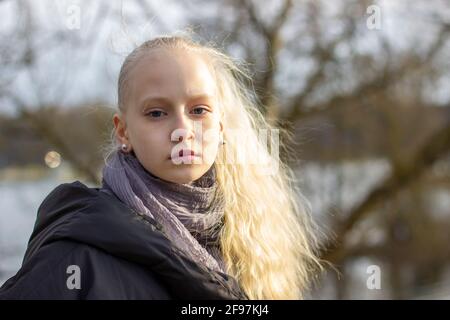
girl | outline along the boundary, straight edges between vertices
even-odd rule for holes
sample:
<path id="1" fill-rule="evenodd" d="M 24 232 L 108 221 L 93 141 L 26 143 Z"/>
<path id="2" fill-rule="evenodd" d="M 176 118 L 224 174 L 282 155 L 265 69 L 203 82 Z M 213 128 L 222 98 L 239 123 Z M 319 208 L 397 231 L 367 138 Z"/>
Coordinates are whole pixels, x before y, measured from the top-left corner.
<path id="1" fill-rule="evenodd" d="M 244 82 L 250 78 L 248 72 L 219 50 L 210 45 L 203 45 L 186 36 L 157 37 L 142 44 L 127 56 L 120 71 L 118 85 L 118 111 L 113 118 L 114 127 L 111 144 L 107 151 L 101 188 L 89 188 L 78 181 L 60 185 L 48 195 L 39 208 L 37 220 L 21 269 L 0 288 L 0 298 L 144 299 L 299 299 L 306 290 L 313 271 L 320 265 L 316 256 L 307 203 L 295 187 L 293 172 L 278 159 L 278 144 L 272 145 L 270 154 L 260 136 L 269 132 L 276 138 L 277 131 L 266 122 L 259 111 L 253 92 L 248 90 Z"/>

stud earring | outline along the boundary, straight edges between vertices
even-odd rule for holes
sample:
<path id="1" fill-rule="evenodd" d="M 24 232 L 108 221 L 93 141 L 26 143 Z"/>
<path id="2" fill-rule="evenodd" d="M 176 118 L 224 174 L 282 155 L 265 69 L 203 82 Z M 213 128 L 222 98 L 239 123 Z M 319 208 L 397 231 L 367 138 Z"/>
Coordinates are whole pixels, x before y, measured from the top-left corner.
<path id="1" fill-rule="evenodd" d="M 127 145 L 126 144 L 122 144 L 121 149 L 123 152 L 127 152 Z"/>

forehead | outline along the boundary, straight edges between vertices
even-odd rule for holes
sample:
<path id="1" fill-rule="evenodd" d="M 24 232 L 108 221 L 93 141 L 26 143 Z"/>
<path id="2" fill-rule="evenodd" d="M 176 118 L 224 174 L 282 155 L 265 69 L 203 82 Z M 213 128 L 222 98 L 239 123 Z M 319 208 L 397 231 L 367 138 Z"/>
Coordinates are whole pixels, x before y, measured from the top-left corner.
<path id="1" fill-rule="evenodd" d="M 179 49 L 168 50 L 166 49 L 154 49 L 140 57 L 135 66 L 130 74 L 130 81 L 133 95 L 136 100 L 145 95 L 153 94 L 164 95 L 169 97 L 178 98 L 199 94 L 208 94 L 214 96 L 216 88 L 214 79 L 211 67 L 203 56 L 198 53 L 191 51 Z"/>

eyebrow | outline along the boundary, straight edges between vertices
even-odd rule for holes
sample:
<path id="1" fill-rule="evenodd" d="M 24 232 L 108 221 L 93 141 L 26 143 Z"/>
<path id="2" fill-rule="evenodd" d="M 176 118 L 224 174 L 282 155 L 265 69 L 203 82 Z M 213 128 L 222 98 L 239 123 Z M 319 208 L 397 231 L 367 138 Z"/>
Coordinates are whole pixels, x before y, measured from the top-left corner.
<path id="1" fill-rule="evenodd" d="M 166 103 L 170 104 L 171 100 L 167 97 L 161 96 L 149 96 L 145 98 L 144 98 L 140 104 L 139 103 L 140 107 L 145 107 L 148 103 L 155 102 L 159 102 Z M 213 100 L 215 96 L 205 93 L 199 93 L 201 94 L 196 94 L 188 97 L 188 100 L 195 100 L 202 99 Z"/>

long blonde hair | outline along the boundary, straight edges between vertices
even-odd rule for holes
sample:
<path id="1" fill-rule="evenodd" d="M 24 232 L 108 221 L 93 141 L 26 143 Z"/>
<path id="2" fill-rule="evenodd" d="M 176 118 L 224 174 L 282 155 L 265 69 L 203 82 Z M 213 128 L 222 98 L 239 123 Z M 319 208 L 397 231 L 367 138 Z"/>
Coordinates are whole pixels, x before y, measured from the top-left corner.
<path id="1" fill-rule="evenodd" d="M 293 171 L 275 155 L 271 152 L 264 152 L 267 148 L 259 135 L 262 132 L 278 133 L 277 129 L 268 123 L 258 108 L 258 100 L 251 86 L 251 76 L 244 63 L 240 63 L 218 49 L 212 43 L 202 44 L 186 34 L 156 37 L 140 45 L 127 56 L 120 71 L 118 83 L 118 107 L 124 113 L 127 89 L 128 75 L 137 60 L 154 48 L 172 48 L 194 50 L 210 61 L 217 84 L 221 115 L 225 125 L 224 137 L 226 142 L 225 147 L 220 149 L 215 163 L 218 183 L 223 192 L 225 200 L 225 220 L 220 236 L 221 249 L 228 273 L 236 278 L 250 299 L 302 299 L 315 273 L 322 268 L 317 255 L 317 241 L 312 227 L 311 212 L 309 203 L 299 190 Z M 250 154 L 248 152 L 262 153 L 269 158 L 269 164 L 276 164 L 276 174 L 270 174 L 261 169 L 261 165 L 245 161 L 237 163 L 230 161 L 230 155 Z M 113 130 L 110 143 L 110 152 L 117 151 L 119 147 Z M 233 136 L 227 128 L 238 129 L 239 136 Z M 283 145 L 277 145 L 272 149 L 283 148 Z"/>

